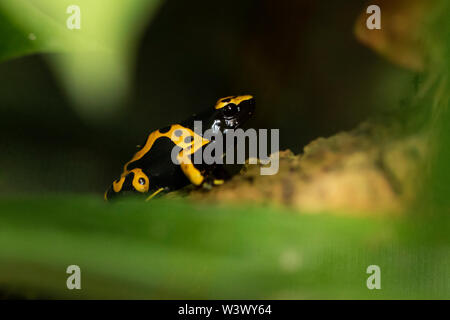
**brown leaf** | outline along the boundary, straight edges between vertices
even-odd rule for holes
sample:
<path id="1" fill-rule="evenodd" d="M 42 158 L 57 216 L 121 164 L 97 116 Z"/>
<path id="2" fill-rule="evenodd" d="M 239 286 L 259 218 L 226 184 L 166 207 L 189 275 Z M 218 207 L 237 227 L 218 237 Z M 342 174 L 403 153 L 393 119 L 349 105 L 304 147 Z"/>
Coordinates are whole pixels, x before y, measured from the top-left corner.
<path id="1" fill-rule="evenodd" d="M 427 13 L 436 1 L 434 0 L 379 0 L 372 1 L 365 6 L 363 11 L 357 19 L 355 27 L 355 34 L 359 41 L 371 48 L 394 63 L 416 71 L 423 71 L 425 63 L 425 54 L 423 30 Z M 381 30 L 369 30 L 366 26 L 367 19 L 371 14 L 366 13 L 367 6 L 377 4 L 381 10 Z"/>

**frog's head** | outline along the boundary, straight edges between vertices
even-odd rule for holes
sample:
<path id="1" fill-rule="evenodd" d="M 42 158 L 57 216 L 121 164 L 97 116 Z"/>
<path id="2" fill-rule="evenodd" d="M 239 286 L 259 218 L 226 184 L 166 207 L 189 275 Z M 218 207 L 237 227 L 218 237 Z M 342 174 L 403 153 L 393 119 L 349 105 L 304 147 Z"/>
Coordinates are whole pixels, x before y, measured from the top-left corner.
<path id="1" fill-rule="evenodd" d="M 110 188 L 105 192 L 104 196 L 105 200 L 110 200 L 115 199 L 122 195 L 129 194 L 133 194 L 139 196 L 147 196 L 153 194 L 154 190 L 150 187 L 150 183 L 148 175 L 140 168 L 136 168 L 121 175 L 119 179 L 114 181 Z"/>
<path id="2" fill-rule="evenodd" d="M 230 96 L 219 99 L 216 104 L 215 107 L 217 113 L 216 118 L 221 121 L 222 129 L 234 129 L 242 126 L 252 115 L 254 111 L 255 107 L 255 100 L 252 95 L 242 95 L 240 96 Z"/>

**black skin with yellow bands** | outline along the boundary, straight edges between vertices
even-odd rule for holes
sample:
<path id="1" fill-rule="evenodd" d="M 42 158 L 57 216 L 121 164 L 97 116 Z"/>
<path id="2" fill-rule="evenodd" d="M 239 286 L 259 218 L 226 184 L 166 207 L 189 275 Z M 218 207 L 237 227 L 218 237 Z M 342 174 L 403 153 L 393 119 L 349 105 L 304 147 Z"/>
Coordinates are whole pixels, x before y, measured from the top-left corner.
<path id="1" fill-rule="evenodd" d="M 244 95 L 242 96 L 231 96 L 219 99 L 214 108 L 198 115 L 194 115 L 189 119 L 180 123 L 165 127 L 150 133 L 144 145 L 124 166 L 123 171 L 119 179 L 115 180 L 112 185 L 104 194 L 105 200 L 110 200 L 126 194 L 132 194 L 144 196 L 148 200 L 163 193 L 179 189 L 190 184 L 200 186 L 204 184 L 221 184 L 227 178 L 227 174 L 222 165 L 216 164 L 209 165 L 203 164 L 199 165 L 191 163 L 191 157 L 197 152 L 202 152 L 204 147 L 211 142 L 194 132 L 194 121 L 201 121 L 203 130 L 211 129 L 225 133 L 229 129 L 238 129 L 252 116 L 255 106 L 255 101 L 252 95 Z M 171 157 L 172 150 L 176 145 L 182 148 L 177 158 L 181 164 L 173 163 Z"/>

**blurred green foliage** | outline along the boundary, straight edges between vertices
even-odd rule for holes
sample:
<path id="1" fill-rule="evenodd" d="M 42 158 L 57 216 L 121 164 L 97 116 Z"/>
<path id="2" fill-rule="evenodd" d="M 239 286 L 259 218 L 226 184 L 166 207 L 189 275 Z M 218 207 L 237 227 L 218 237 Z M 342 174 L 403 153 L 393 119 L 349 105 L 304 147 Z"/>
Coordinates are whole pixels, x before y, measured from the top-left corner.
<path id="1" fill-rule="evenodd" d="M 201 298 L 230 299 L 305 299 L 309 298 L 396 299 L 450 299 L 449 246 L 443 246 L 436 232 L 445 221 L 338 217 L 330 215 L 298 215 L 286 209 L 254 206 L 225 206 L 190 204 L 183 201 L 155 200 L 151 204 L 130 200 L 114 205 L 107 205 L 97 198 L 82 196 L 49 197 L 43 198 L 16 198 L 2 199 L 0 209 L 0 283 L 8 294 L 31 298 L 131 298 L 178 299 Z M 81 267 L 82 289 L 69 291 L 66 287 L 66 267 L 73 264 Z M 370 290 L 366 288 L 367 267 L 374 264 L 381 267 L 381 290 Z"/>
<path id="2" fill-rule="evenodd" d="M 65 53 L 50 56 L 49 59 L 79 112 L 86 117 L 97 117 L 106 115 L 122 104 L 129 88 L 133 58 L 139 36 L 146 24 L 154 14 L 161 0 L 124 0 L 112 1 L 98 0 L 94 1 L 84 0 L 73 1 L 69 0 L 56 1 L 52 0 L 3 0 L 0 4 L 1 26 L 0 61 L 32 53 Z M 71 5 L 77 5 L 80 9 L 80 29 L 69 29 L 65 23 L 75 13 L 67 10 Z"/>
<path id="3" fill-rule="evenodd" d="M 432 205 L 437 213 L 445 215 L 450 215 L 450 199 L 449 195 L 450 189 L 450 125 L 450 63 L 449 59 L 450 55 L 450 3 L 447 1 L 438 1 L 439 5 L 435 9 L 430 17 L 429 32 L 430 37 L 429 41 L 430 55 L 430 76 L 437 79 L 431 92 L 431 98 L 428 105 L 423 105 L 422 108 L 429 110 L 430 116 L 428 124 L 431 133 L 430 140 L 430 144 L 432 147 L 429 162 L 429 166 L 425 175 L 424 189 L 427 203 Z"/>

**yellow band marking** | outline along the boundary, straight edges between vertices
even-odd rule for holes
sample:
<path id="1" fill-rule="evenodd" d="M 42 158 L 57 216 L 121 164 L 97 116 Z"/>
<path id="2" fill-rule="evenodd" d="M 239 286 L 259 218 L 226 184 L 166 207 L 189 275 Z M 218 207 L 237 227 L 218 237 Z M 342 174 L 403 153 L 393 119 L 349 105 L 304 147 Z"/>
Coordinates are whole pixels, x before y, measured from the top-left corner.
<path id="1" fill-rule="evenodd" d="M 182 126 L 178 124 L 173 124 L 170 128 L 168 132 L 162 133 L 157 130 L 151 133 L 148 138 L 144 147 L 135 154 L 131 160 L 124 165 L 124 171 L 121 176 L 126 176 L 129 172 L 127 168 L 129 164 L 138 160 L 142 158 L 152 147 L 154 143 L 158 138 L 163 137 L 167 137 L 172 140 L 175 144 L 183 149 L 191 148 L 189 154 L 192 154 L 204 145 L 210 142 L 210 141 L 200 136 L 190 129 Z M 190 136 L 194 138 L 190 142 L 186 142 L 185 139 Z M 174 133 L 182 133 L 178 135 Z"/>
<path id="2" fill-rule="evenodd" d="M 215 106 L 215 109 L 220 109 L 229 104 L 232 103 L 236 105 L 238 105 L 242 102 L 248 100 L 253 99 L 253 96 L 249 95 L 243 95 L 241 96 L 229 96 L 218 100 Z M 225 100 L 226 102 L 222 101 Z"/>

